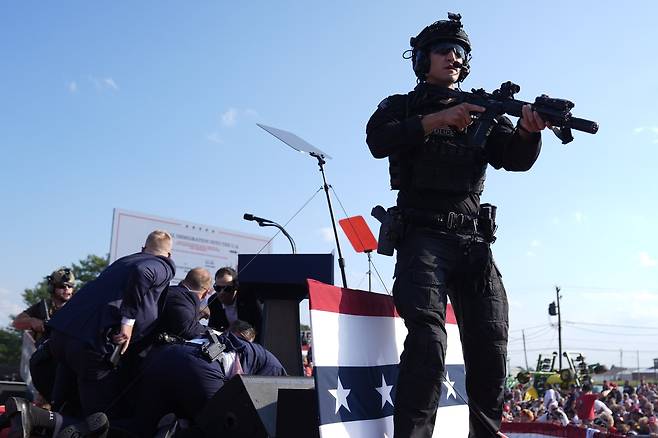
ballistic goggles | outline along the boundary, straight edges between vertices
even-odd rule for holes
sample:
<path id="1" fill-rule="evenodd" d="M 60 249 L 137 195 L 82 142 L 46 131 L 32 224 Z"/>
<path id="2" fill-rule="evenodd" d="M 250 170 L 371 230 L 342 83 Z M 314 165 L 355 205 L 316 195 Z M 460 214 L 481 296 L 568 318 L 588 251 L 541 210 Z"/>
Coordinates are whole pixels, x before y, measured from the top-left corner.
<path id="1" fill-rule="evenodd" d="M 462 60 L 466 58 L 466 52 L 463 46 L 459 44 L 452 42 L 438 42 L 430 46 L 430 53 L 436 53 L 441 55 L 445 55 L 453 51 L 457 59 L 462 59 Z"/>

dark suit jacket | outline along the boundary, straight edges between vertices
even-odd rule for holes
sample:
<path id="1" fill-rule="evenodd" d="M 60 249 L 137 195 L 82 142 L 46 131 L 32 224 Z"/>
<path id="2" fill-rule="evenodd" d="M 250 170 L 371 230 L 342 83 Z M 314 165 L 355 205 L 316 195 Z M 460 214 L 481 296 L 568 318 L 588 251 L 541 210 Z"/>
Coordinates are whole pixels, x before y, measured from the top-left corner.
<path id="1" fill-rule="evenodd" d="M 200 301 L 197 294 L 188 290 L 181 282 L 179 285 L 170 287 L 167 289 L 163 309 L 159 318 L 159 323 L 158 332 L 164 332 L 187 339 L 192 339 L 197 338 L 205 334 L 207 327 L 199 322 L 200 306 Z"/>
<path id="2" fill-rule="evenodd" d="M 112 347 L 108 342 L 108 332 L 119 327 L 122 318 L 135 319 L 132 336 L 131 344 L 138 343 L 153 332 L 156 326 L 159 309 L 158 303 L 161 294 L 175 274 L 175 264 L 170 258 L 143 253 L 136 253 L 119 259 L 106 268 L 95 280 L 89 282 L 74 295 L 48 322 L 49 327 L 86 343 L 100 352 L 107 353 Z"/>
<path id="3" fill-rule="evenodd" d="M 262 324 L 262 310 L 260 305 L 255 297 L 249 296 L 238 291 L 236 300 L 238 319 L 250 323 L 256 329 L 257 337 L 260 336 L 260 332 Z M 225 311 L 216 294 L 209 298 L 208 306 L 210 311 L 208 326 L 220 331 L 224 331 L 228 328 L 229 324 Z"/>

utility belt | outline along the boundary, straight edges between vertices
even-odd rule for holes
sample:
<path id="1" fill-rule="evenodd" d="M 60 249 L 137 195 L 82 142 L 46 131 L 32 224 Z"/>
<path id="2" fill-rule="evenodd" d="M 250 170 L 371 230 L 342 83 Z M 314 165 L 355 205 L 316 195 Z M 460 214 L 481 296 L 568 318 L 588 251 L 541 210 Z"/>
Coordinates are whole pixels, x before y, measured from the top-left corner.
<path id="1" fill-rule="evenodd" d="M 399 245 L 403 237 L 406 225 L 413 225 L 426 227 L 446 232 L 477 234 L 482 236 L 487 242 L 492 243 L 496 240 L 495 235 L 497 227 L 495 220 L 497 207 L 491 204 L 486 203 L 481 205 L 476 217 L 453 212 L 443 213 L 435 213 L 414 209 L 406 209 L 402 210 L 397 207 L 392 207 L 386 210 L 381 206 L 376 206 L 371 213 L 381 223 L 378 242 L 378 253 L 385 255 L 392 256 L 395 248 Z"/>
<path id="2" fill-rule="evenodd" d="M 430 213 L 413 209 L 405 209 L 402 213 L 403 218 L 405 223 L 437 229 L 443 231 L 452 231 L 477 232 L 478 218 L 460 213 L 451 212 L 447 213 Z"/>

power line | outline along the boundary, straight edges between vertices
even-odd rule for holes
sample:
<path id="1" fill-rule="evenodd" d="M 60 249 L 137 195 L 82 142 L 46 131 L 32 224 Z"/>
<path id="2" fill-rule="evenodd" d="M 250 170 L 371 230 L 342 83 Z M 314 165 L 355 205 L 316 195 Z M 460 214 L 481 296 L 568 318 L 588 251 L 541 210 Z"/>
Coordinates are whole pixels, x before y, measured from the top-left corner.
<path id="1" fill-rule="evenodd" d="M 625 336 L 642 337 L 649 336 L 654 337 L 657 335 L 654 333 L 643 334 L 631 333 L 625 333 L 613 332 L 598 330 L 583 327 L 573 326 L 569 326 L 573 329 L 585 331 L 593 333 L 609 335 L 616 336 Z"/>
<path id="2" fill-rule="evenodd" d="M 583 325 L 596 326 L 613 327 L 622 328 L 641 329 L 654 330 L 658 330 L 658 327 L 637 326 L 612 324 L 600 323 L 577 322 L 571 321 L 565 321 L 565 323 L 572 325 Z"/>
<path id="3" fill-rule="evenodd" d="M 544 327 L 548 324 L 543 324 L 539 325 L 533 326 L 521 328 L 519 329 L 509 330 L 509 332 L 521 332 L 522 330 L 526 330 L 533 329 L 541 327 Z"/>

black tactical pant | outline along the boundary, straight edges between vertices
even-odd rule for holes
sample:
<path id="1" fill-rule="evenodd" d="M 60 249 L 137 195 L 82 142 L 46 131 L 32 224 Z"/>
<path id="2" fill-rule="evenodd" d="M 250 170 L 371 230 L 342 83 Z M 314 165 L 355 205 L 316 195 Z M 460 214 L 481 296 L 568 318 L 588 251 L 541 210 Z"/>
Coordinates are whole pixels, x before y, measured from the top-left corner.
<path id="1" fill-rule="evenodd" d="M 447 336 L 445 327 L 447 300 L 449 296 L 460 332 L 466 373 L 466 388 L 471 409 L 469 438 L 495 437 L 472 410 L 479 409 L 496 429 L 501 422 L 508 332 L 508 304 L 500 274 L 493 261 L 489 245 L 482 237 L 469 236 L 408 225 L 403 240 L 399 246 L 395 271 L 396 279 L 393 288 L 394 302 L 399 313 L 404 319 L 408 332 L 401 357 L 394 412 L 395 438 L 420 437 L 431 437 L 441 392 Z"/>

